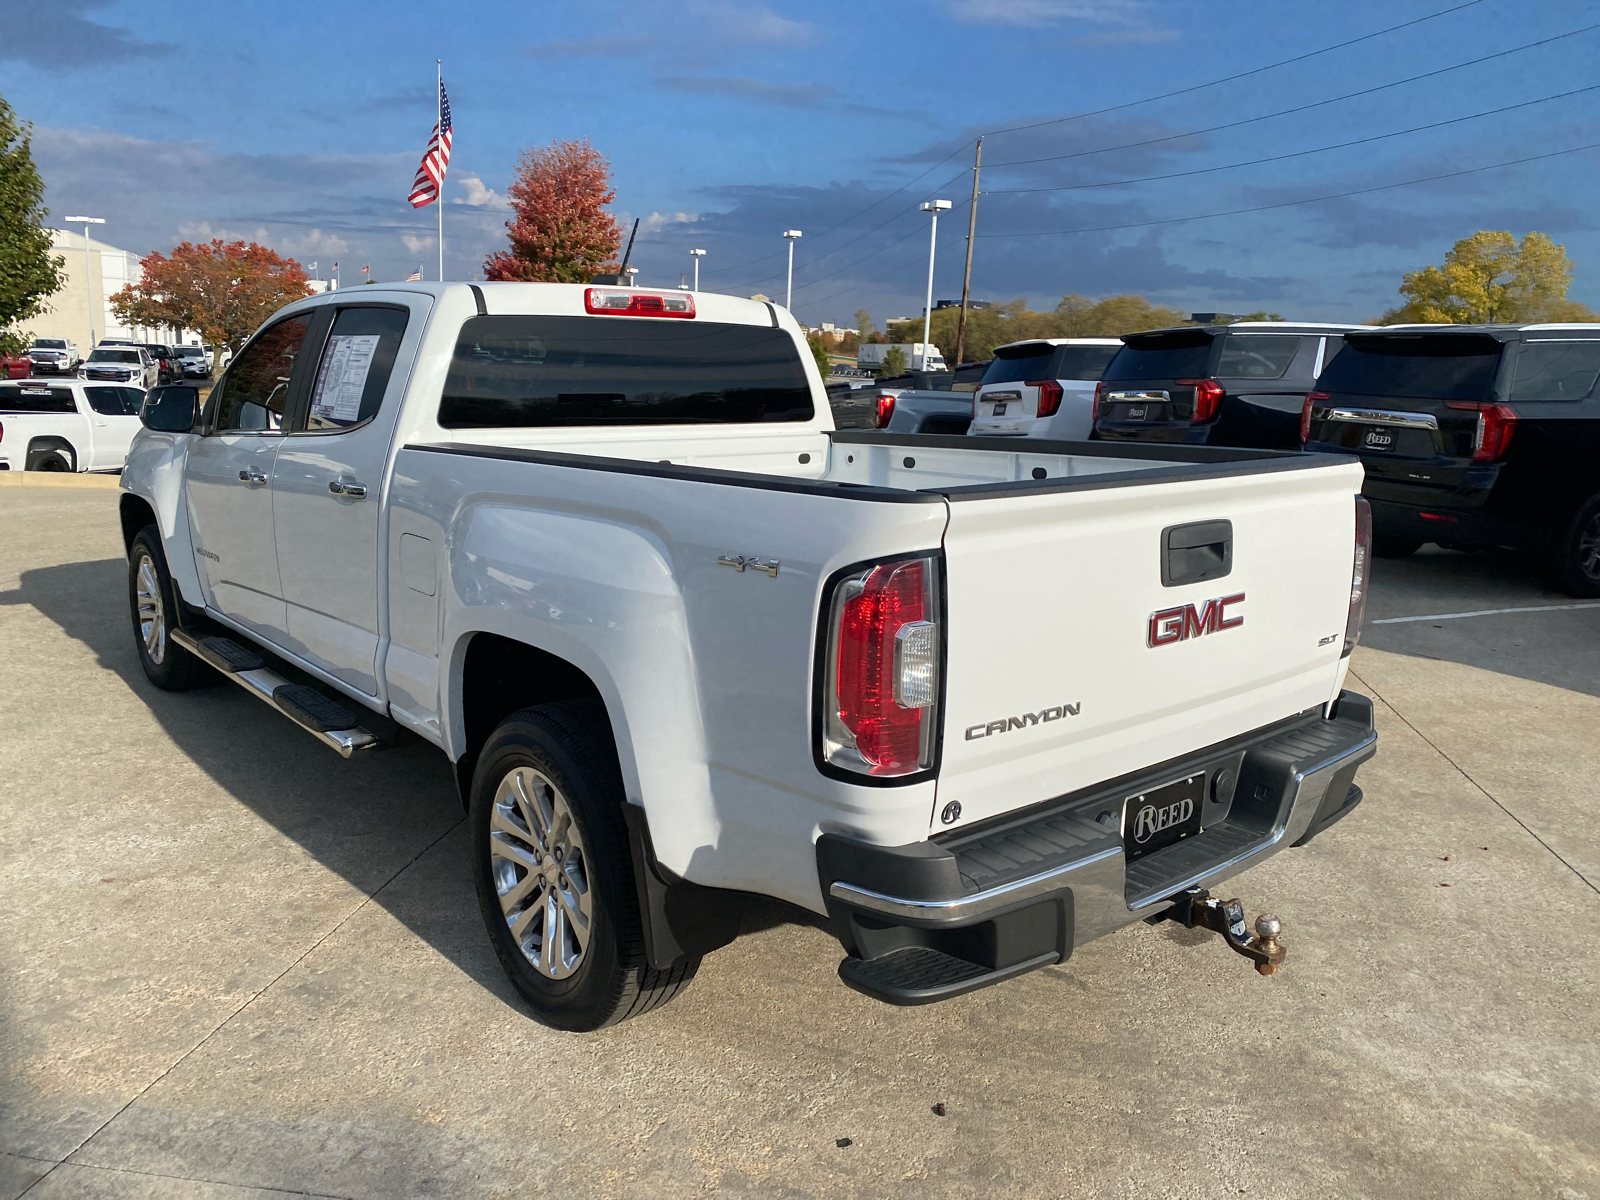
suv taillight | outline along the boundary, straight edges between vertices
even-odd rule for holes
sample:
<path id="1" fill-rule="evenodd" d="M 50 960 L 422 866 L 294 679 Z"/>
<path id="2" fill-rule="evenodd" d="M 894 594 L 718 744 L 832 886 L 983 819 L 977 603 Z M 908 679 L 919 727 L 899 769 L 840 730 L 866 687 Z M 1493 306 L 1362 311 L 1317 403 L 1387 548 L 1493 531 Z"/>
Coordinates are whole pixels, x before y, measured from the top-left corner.
<path id="1" fill-rule="evenodd" d="M 1224 393 L 1222 386 L 1213 380 L 1180 379 L 1175 381 L 1178 385 L 1194 387 L 1194 404 L 1192 422 L 1199 423 L 1211 420 L 1216 414 Z"/>
<path id="2" fill-rule="evenodd" d="M 890 394 L 880 394 L 875 400 L 876 428 L 887 428 L 895 409 L 896 397 Z"/>
<path id="3" fill-rule="evenodd" d="M 895 560 L 855 570 L 836 582 L 829 606 L 821 728 L 822 756 L 828 764 L 854 773 L 883 778 L 911 775 L 933 765 L 940 684 L 939 570 L 936 557 Z"/>
<path id="4" fill-rule="evenodd" d="M 1091 421 L 1092 425 L 1097 423 L 1101 415 L 1103 395 L 1106 389 L 1106 384 L 1103 380 L 1096 383 L 1092 405 Z"/>
<path id="5" fill-rule="evenodd" d="M 1515 430 L 1517 418 L 1512 408 L 1502 404 L 1467 402 L 1448 402 L 1448 408 L 1476 412 L 1477 418 L 1472 448 L 1471 461 L 1478 463 L 1493 462 L 1502 458 L 1508 449 Z"/>
<path id="6" fill-rule="evenodd" d="M 1331 394 L 1313 391 L 1307 394 L 1303 402 L 1300 424 L 1299 440 L 1303 448 L 1308 442 L 1310 437 L 1310 429 L 1313 408 L 1316 403 L 1331 400 Z"/>
<path id="7" fill-rule="evenodd" d="M 1355 499 L 1355 528 L 1351 590 L 1342 657 L 1349 656 L 1358 642 L 1363 622 L 1369 586 L 1370 552 L 1372 536 L 1372 519 L 1370 503 L 1358 495 Z"/>
<path id="8" fill-rule="evenodd" d="M 1064 390 L 1061 384 L 1054 380 L 1044 380 L 1040 381 L 1027 381 L 1026 386 L 1038 388 L 1038 400 L 1036 416 L 1042 418 L 1053 415 L 1059 410 L 1064 394 Z"/>

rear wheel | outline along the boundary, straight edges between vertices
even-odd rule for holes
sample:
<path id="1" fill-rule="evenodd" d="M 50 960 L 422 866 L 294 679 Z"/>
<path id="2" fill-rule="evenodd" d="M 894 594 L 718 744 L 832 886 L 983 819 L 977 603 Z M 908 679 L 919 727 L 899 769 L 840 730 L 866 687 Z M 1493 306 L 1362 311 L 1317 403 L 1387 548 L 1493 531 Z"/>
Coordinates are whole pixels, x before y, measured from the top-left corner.
<path id="1" fill-rule="evenodd" d="M 1373 538 L 1373 552 L 1376 557 L 1390 559 L 1402 559 L 1408 557 L 1417 551 L 1422 544 L 1421 540 L 1415 540 L 1379 534 Z"/>
<path id="2" fill-rule="evenodd" d="M 34 451 L 28 455 L 26 470 L 53 472 L 72 472 L 72 466 L 66 455 L 61 450 L 50 449 Z"/>
<path id="3" fill-rule="evenodd" d="M 177 598 L 165 561 L 157 528 L 152 525 L 141 530 L 134 538 L 129 553 L 129 599 L 134 635 L 142 669 L 151 682 L 163 690 L 179 692 L 210 681 L 214 677 L 209 667 L 170 639 L 177 611 Z"/>
<path id="4" fill-rule="evenodd" d="M 693 978 L 699 959 L 664 972 L 651 969 L 646 958 L 629 842 L 621 806 L 626 801 L 605 711 L 599 701 L 587 700 L 536 706 L 511 715 L 496 730 L 484 747 L 475 772 L 469 818 L 476 889 L 490 939 L 504 970 L 543 1023 L 570 1031 L 591 1031 L 648 1011 L 673 997 Z"/>
<path id="5" fill-rule="evenodd" d="M 1600 596 L 1600 495 L 1596 495 L 1583 504 L 1554 547 L 1552 564 L 1556 585 L 1573 596 L 1588 597 Z"/>

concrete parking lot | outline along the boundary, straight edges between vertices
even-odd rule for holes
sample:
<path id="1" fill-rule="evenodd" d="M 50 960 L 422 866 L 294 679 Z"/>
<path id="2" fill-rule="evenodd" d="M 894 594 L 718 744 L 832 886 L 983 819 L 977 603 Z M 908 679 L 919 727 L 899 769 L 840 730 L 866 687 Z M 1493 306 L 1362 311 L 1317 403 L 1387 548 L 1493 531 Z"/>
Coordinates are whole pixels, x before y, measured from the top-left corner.
<path id="1" fill-rule="evenodd" d="M 1369 628 L 1350 684 L 1379 698 L 1380 755 L 1361 772 L 1367 803 L 1323 838 L 1244 874 L 1227 891 L 1284 919 L 1290 959 L 1268 980 L 1206 932 L 1143 925 L 1079 949 L 1067 963 L 939 1006 L 895 1010 L 848 991 L 835 979 L 838 946 L 801 911 L 756 904 L 737 943 L 708 957 L 690 990 L 663 1010 L 598 1035 L 557 1034 L 529 1020 L 488 949 L 471 891 L 461 816 L 443 757 L 421 745 L 346 763 L 233 687 L 169 696 L 146 685 L 132 648 L 114 490 L 4 487 L 0 500 L 0 1196 L 677 1196 L 1539 1197 L 1600 1200 L 1600 738 L 1600 610 L 1549 592 L 1518 558 L 1433 551 L 1377 568 Z"/>

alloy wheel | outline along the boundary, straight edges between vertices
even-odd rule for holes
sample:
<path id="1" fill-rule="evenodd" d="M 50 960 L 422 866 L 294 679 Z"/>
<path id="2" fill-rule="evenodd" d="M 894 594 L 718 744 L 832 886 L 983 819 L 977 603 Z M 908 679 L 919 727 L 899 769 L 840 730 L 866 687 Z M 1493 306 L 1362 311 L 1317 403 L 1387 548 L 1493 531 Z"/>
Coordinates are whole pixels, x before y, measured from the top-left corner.
<path id="1" fill-rule="evenodd" d="M 594 901 L 584 845 L 567 798 L 547 776 L 531 767 L 517 767 L 508 772 L 497 787 L 489 825 L 491 868 L 503 916 L 512 937 L 529 963 L 541 974 L 557 981 L 574 975 L 585 958 L 593 926 Z"/>
<path id="2" fill-rule="evenodd" d="M 159 666 L 164 661 L 167 645 L 164 609 L 155 564 L 148 553 L 141 553 L 137 564 L 135 585 L 136 619 L 147 656 L 152 664 Z"/>
<path id="3" fill-rule="evenodd" d="M 1578 568 L 1583 575 L 1591 580 L 1600 580 L 1600 513 L 1597 513 L 1580 532 L 1577 551 Z"/>

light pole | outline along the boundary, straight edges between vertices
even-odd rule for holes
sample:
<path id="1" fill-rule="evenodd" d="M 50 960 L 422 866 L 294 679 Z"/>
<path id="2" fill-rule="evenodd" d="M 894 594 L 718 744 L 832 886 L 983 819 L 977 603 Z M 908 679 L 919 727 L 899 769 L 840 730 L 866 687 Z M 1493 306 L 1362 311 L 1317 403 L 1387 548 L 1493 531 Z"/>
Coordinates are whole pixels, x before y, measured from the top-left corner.
<path id="1" fill-rule="evenodd" d="M 95 343 L 92 278 L 92 262 L 89 244 L 89 225 L 106 223 L 106 219 L 86 216 L 68 216 L 63 219 L 70 223 L 84 223 L 86 271 L 85 283 L 89 328 L 89 350 L 93 350 Z"/>
<path id="2" fill-rule="evenodd" d="M 625 285 L 629 287 L 636 286 L 636 277 L 639 272 L 638 268 L 629 266 L 624 269 L 625 281 Z"/>
<path id="3" fill-rule="evenodd" d="M 803 236 L 802 231 L 798 230 L 785 230 L 782 235 L 788 242 L 788 264 L 785 307 L 792 310 L 792 289 L 793 253 L 795 241 Z"/>
<path id="4" fill-rule="evenodd" d="M 928 340 L 930 335 L 936 237 L 937 233 L 937 218 L 940 211 L 952 209 L 952 202 L 948 200 L 933 200 L 921 203 L 921 210 L 927 212 L 931 215 L 930 236 L 930 249 L 924 324 L 924 337 L 917 367 L 926 370 Z"/>
<path id="5" fill-rule="evenodd" d="M 693 290 L 698 293 L 699 287 L 700 259 L 706 255 L 707 251 L 703 249 L 691 249 L 690 253 L 694 260 L 694 285 Z"/>

